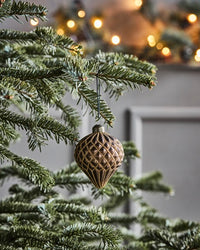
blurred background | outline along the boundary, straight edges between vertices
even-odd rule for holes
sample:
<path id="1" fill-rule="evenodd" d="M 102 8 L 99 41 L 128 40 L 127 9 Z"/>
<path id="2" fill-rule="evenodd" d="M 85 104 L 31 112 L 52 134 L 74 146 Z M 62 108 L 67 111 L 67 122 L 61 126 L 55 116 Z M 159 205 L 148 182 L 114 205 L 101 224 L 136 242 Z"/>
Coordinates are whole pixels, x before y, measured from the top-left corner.
<path id="1" fill-rule="evenodd" d="M 29 31 L 38 26 L 53 26 L 59 35 L 65 35 L 70 36 L 84 47 L 86 56 L 90 56 L 99 50 L 108 51 L 115 51 L 137 55 L 141 60 L 147 60 L 156 64 L 158 68 L 158 85 L 151 91 L 145 90 L 128 93 L 121 97 L 117 103 L 111 101 L 105 97 L 116 117 L 116 121 L 113 128 L 108 131 L 121 140 L 136 139 L 136 143 L 141 153 L 142 158 L 139 163 L 132 163 L 128 171 L 130 175 L 141 174 L 155 170 L 160 170 L 164 176 L 164 180 L 174 188 L 176 194 L 171 197 L 162 197 L 157 195 L 145 194 L 146 198 L 152 206 L 159 209 L 161 213 L 170 217 L 180 217 L 184 219 L 199 220 L 199 213 L 200 201 L 198 191 L 200 187 L 200 82 L 200 1 L 196 0 L 150 0 L 104 0 L 98 1 L 86 0 L 82 1 L 78 0 L 40 0 L 32 2 L 46 6 L 49 10 L 47 22 L 41 22 L 36 18 L 27 22 L 22 20 L 23 24 L 17 23 L 13 20 L 8 20 L 1 24 L 1 28 Z M 73 160 L 73 148 L 67 148 L 62 144 L 52 144 L 45 148 L 41 155 L 36 150 L 34 153 L 26 152 L 25 140 L 22 139 L 21 143 L 13 146 L 13 151 L 25 156 L 32 156 L 50 169 L 58 169 Z M 85 113 L 79 135 L 84 136 L 90 132 L 95 121 Z M 134 121 L 139 121 L 141 126 L 135 126 Z M 75 104 L 75 100 L 69 100 Z M 136 172 L 134 168 L 139 168 Z"/>

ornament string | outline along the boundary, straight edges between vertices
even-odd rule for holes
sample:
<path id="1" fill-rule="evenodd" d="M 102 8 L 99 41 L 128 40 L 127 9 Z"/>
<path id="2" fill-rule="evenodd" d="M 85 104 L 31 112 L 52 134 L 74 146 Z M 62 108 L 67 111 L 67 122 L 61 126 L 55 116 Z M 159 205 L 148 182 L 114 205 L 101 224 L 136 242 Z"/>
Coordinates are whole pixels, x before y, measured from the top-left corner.
<path id="1" fill-rule="evenodd" d="M 99 121 L 100 117 L 100 84 L 99 79 L 97 74 L 96 79 L 96 85 L 97 99 L 97 118 Z"/>

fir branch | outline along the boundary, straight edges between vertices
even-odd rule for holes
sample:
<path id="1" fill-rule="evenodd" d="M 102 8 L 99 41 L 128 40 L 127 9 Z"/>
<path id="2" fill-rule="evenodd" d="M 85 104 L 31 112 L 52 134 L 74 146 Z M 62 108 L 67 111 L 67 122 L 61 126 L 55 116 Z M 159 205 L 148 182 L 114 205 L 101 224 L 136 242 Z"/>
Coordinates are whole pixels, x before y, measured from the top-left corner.
<path id="1" fill-rule="evenodd" d="M 1 144 L 5 146 L 9 146 L 10 141 L 11 142 L 15 142 L 19 137 L 19 133 L 11 126 L 7 124 L 7 125 L 3 123 L 0 122 L 0 138 Z"/>
<path id="2" fill-rule="evenodd" d="M 13 202 L 1 201 L 0 204 L 0 213 L 5 214 L 26 213 L 30 213 L 28 212 L 37 213 L 41 213 L 41 209 L 40 208 L 41 206 L 34 205 L 29 203 L 19 202 Z"/>
<path id="3" fill-rule="evenodd" d="M 86 105 L 88 105 L 91 109 L 91 110 L 90 114 L 94 115 L 94 111 L 98 112 L 97 97 L 97 93 L 87 85 L 87 70 L 85 73 L 83 69 L 87 62 L 79 57 L 74 57 L 76 58 L 67 58 L 64 63 L 63 66 L 64 66 L 63 70 L 68 79 L 65 80 L 67 80 L 69 85 L 71 85 L 72 90 L 78 94 L 79 98 L 78 104 L 82 98 Z M 100 115 L 105 121 L 108 125 L 112 126 L 112 124 L 115 118 L 114 117 L 110 109 L 105 101 L 101 99 L 100 102 Z M 71 81 L 70 79 L 71 76 Z"/>
<path id="4" fill-rule="evenodd" d="M 78 223 L 71 226 L 66 227 L 63 232 L 52 232 L 45 230 L 43 230 L 33 226 L 18 226 L 12 227 L 10 231 L 4 231 L 0 237 L 4 237 L 4 241 L 11 239 L 8 234 L 12 235 L 12 242 L 15 242 L 16 245 L 20 243 L 25 246 L 28 244 L 28 246 L 43 248 L 46 246 L 52 249 L 61 249 L 58 247 L 64 247 L 68 249 L 88 249 L 84 242 L 88 236 L 94 238 L 98 237 L 104 244 L 105 249 L 110 246 L 114 249 L 119 241 L 119 233 L 115 231 L 110 227 L 106 225 L 95 225 L 88 223 L 78 224 Z"/>
<path id="5" fill-rule="evenodd" d="M 200 223 L 191 221 L 186 221 L 181 219 L 178 219 L 170 221 L 170 223 L 166 226 L 173 232 L 181 232 L 189 230 L 191 230 L 200 226 Z"/>
<path id="6" fill-rule="evenodd" d="M 155 172 L 151 172 L 146 174 L 138 180 L 136 181 L 139 182 L 146 182 L 144 181 L 151 182 L 156 182 L 161 181 L 163 177 L 162 173 L 158 171 L 153 171 Z"/>
<path id="7" fill-rule="evenodd" d="M 57 101 L 55 104 L 57 108 L 59 108 L 62 112 L 61 119 L 63 119 L 70 127 L 75 129 L 79 127 L 81 122 L 80 116 L 79 116 L 77 111 L 69 105 L 64 105 L 61 101 Z"/>
<path id="8" fill-rule="evenodd" d="M 79 187 L 83 187 L 83 185 L 86 185 L 91 184 L 90 180 L 83 174 L 66 174 L 68 175 L 55 176 L 54 174 L 55 185 L 62 187 L 64 187 L 70 190 L 73 188 L 74 189 L 75 189 Z"/>
<path id="9" fill-rule="evenodd" d="M 65 168 L 58 171 L 54 173 L 54 178 L 56 179 L 64 175 L 68 175 L 78 173 L 82 172 L 81 171 L 81 170 L 75 161 L 73 162 L 65 167 Z"/>
<path id="10" fill-rule="evenodd" d="M 187 250 L 198 249 L 198 248 L 200 244 L 200 227 L 196 226 L 185 233 L 183 234 L 175 234 L 169 231 L 165 230 L 157 230 L 159 229 L 152 230 L 148 230 L 144 236 L 141 239 L 146 242 L 154 242 L 154 244 L 158 247 L 167 247 L 167 249 L 172 249 L 176 250 L 185 249 Z"/>
<path id="11" fill-rule="evenodd" d="M 44 41 L 45 41 L 46 44 L 52 44 L 64 49 L 67 49 L 76 55 L 80 53 L 82 49 L 82 46 L 74 42 L 70 37 L 62 36 L 58 35 L 55 30 L 51 27 L 38 27 L 35 31 L 35 32 L 40 39 Z"/>
<path id="12" fill-rule="evenodd" d="M 131 250 L 158 250 L 158 248 L 153 246 L 151 246 L 147 243 L 140 242 L 138 241 L 133 241 L 135 242 L 130 242 L 132 243 L 128 244 L 126 249 Z"/>
<path id="13" fill-rule="evenodd" d="M 64 229 L 64 235 L 72 236 L 76 235 L 80 235 L 80 237 L 83 241 L 88 235 L 91 239 L 92 236 L 98 236 L 104 243 L 104 247 L 109 246 L 116 247 L 119 242 L 120 238 L 121 235 L 120 235 L 119 231 L 115 230 L 112 228 L 104 224 L 96 225 L 89 223 L 84 223 L 82 224 L 78 223 L 80 224 L 75 224 L 67 227 L 67 228 Z"/>
<path id="14" fill-rule="evenodd" d="M 136 187 L 139 189 L 146 191 L 160 192 L 167 193 L 172 195 L 173 193 L 173 189 L 170 187 L 166 185 L 159 182 L 162 177 L 162 174 L 160 172 L 156 171 L 152 173 L 151 173 L 148 175 L 144 176 L 141 178 L 135 181 Z"/>
<path id="15" fill-rule="evenodd" d="M 14 166 L 22 172 L 23 176 L 29 180 L 32 183 L 39 186 L 41 190 L 45 191 L 49 189 L 53 186 L 54 182 L 54 181 L 49 172 L 49 171 L 40 165 L 35 161 L 31 159 L 27 158 L 23 158 L 13 153 L 7 149 L 0 145 L 0 157 L 2 160 L 7 159 L 11 161 L 13 165 Z"/>
<path id="16" fill-rule="evenodd" d="M 94 109 L 97 113 L 98 112 L 97 97 L 97 93 L 93 90 L 88 88 L 82 84 L 78 89 L 78 92 L 80 96 L 80 98 L 82 97 L 84 101 L 91 109 L 91 110 L 90 114 L 94 115 Z M 112 126 L 113 122 L 115 119 L 115 118 L 107 104 L 104 100 L 100 99 L 100 115 L 105 121 L 109 126 Z"/>
<path id="17" fill-rule="evenodd" d="M 71 249 L 71 247 L 76 247 L 82 249 L 86 249 L 81 241 L 80 244 L 74 236 L 73 240 L 67 237 L 64 237 L 62 233 L 51 232 L 46 230 L 43 230 L 35 226 L 21 225 L 20 226 L 16 226 L 12 227 L 9 231 L 4 231 L 2 234 L 3 239 L 4 237 L 4 241 L 8 241 L 12 239 L 11 243 L 15 243 L 15 245 L 26 247 L 27 245 L 31 247 L 36 247 L 40 249 L 43 249 L 47 247 L 53 249 L 55 249 L 61 247 L 65 247 Z M 12 235 L 12 237 L 9 236 Z"/>
<path id="18" fill-rule="evenodd" d="M 50 198 L 58 196 L 58 193 L 54 190 L 49 190 L 49 191 L 45 193 L 38 188 L 39 187 L 32 188 L 32 189 L 27 191 L 23 189 L 17 184 L 15 184 L 9 188 L 9 193 L 13 194 L 13 196 L 6 198 L 5 202 L 15 202 L 13 201 L 20 202 L 30 202 L 35 199 L 38 198 L 42 197 L 40 196 L 44 196 L 47 198 L 45 199 L 50 199 Z"/>
<path id="19" fill-rule="evenodd" d="M 166 29 L 161 35 L 160 40 L 165 43 L 165 44 L 171 48 L 176 48 L 182 46 L 192 46 L 192 42 L 190 38 L 186 33 L 182 31 L 178 31 L 175 29 Z"/>
<path id="20" fill-rule="evenodd" d="M 99 69 L 98 73 L 96 75 L 101 79 L 105 81 L 115 81 L 118 83 L 123 83 L 125 87 L 126 86 L 132 88 L 130 89 L 135 89 L 139 87 L 139 85 L 143 85 L 150 88 L 153 86 L 153 78 L 150 76 L 149 76 L 132 71 L 129 69 L 124 68 L 112 65 L 108 64 L 103 64 Z"/>
<path id="21" fill-rule="evenodd" d="M 126 176 L 123 172 L 118 172 L 120 171 L 116 172 L 112 177 L 111 180 L 111 184 L 116 187 L 121 185 L 124 186 L 124 190 L 123 187 L 121 191 L 129 192 L 128 191 L 128 189 L 132 189 L 136 187 L 135 186 L 134 180 L 130 177 Z"/>
<path id="22" fill-rule="evenodd" d="M 153 64 L 146 61 L 142 61 L 137 58 L 136 56 L 132 55 L 124 54 L 126 55 L 123 55 L 125 62 L 126 67 L 131 68 L 141 73 L 152 76 L 155 80 L 157 80 L 156 79 L 155 75 L 157 71 L 157 67 Z"/>
<path id="23" fill-rule="evenodd" d="M 96 207 L 89 207 L 81 205 L 77 205 L 72 203 L 68 204 L 66 203 L 62 203 L 52 202 L 48 204 L 42 203 L 35 205 L 29 203 L 21 202 L 16 202 L 4 201 L 0 203 L 0 213 L 6 213 L 4 214 L 12 213 L 10 214 L 23 213 L 38 213 L 46 215 L 52 215 L 56 212 L 60 214 L 65 214 L 72 220 L 78 219 L 78 220 L 91 222 L 94 223 L 99 223 L 103 221 L 107 218 L 105 214 L 103 213 L 101 208 L 99 209 L 94 208 Z"/>
<path id="24" fill-rule="evenodd" d="M 92 188 L 92 193 L 96 200 L 99 196 L 101 196 L 106 195 L 110 197 L 114 196 L 115 195 L 123 196 L 127 194 L 131 194 L 132 190 L 136 189 L 135 188 L 134 180 L 120 172 L 116 172 L 112 177 L 109 182 L 104 188 L 100 189 Z M 76 172 L 77 166 L 75 163 L 74 168 L 72 168 L 72 172 L 67 172 L 67 169 L 54 174 L 53 176 L 55 181 L 55 185 L 57 185 L 61 187 L 65 186 L 68 189 L 79 187 L 85 185 L 91 184 L 91 182 L 88 177 L 84 174 L 83 173 L 79 173 L 80 169 L 78 169 L 78 173 Z"/>
<path id="25" fill-rule="evenodd" d="M 126 202 L 129 196 L 129 193 L 124 194 L 123 196 L 121 195 L 117 195 L 109 197 L 109 198 L 106 202 L 102 204 L 102 206 L 106 211 L 110 211 L 116 209 L 116 208 L 121 206 L 124 202 Z"/>
<path id="26" fill-rule="evenodd" d="M 195 227 L 191 229 L 190 229 L 186 232 L 180 235 L 179 236 L 179 244 L 182 248 L 183 249 L 193 250 L 194 249 L 198 249 L 200 245 L 200 225 L 199 225 Z"/>
<path id="27" fill-rule="evenodd" d="M 124 151 L 125 156 L 124 157 L 124 162 L 126 162 L 127 163 L 129 159 L 133 159 L 140 158 L 140 156 L 139 152 L 136 147 L 134 143 L 131 141 L 125 141 L 127 142 L 123 142 L 122 144 Z"/>
<path id="28" fill-rule="evenodd" d="M 60 48 L 66 50 L 79 54 L 81 50 L 81 46 L 74 42 L 71 38 L 63 36 L 57 35 L 53 28 L 49 27 L 37 27 L 34 31 L 28 32 L 15 31 L 5 30 L 0 30 L 0 42 L 7 44 L 9 40 L 10 41 L 17 43 L 20 45 L 31 45 L 31 44 L 35 45 L 39 44 L 41 48 L 47 45 L 48 46 L 54 46 L 52 47 L 55 51 L 56 48 Z"/>
<path id="29" fill-rule="evenodd" d="M 90 68 L 91 72 L 89 72 L 89 76 L 95 76 L 101 79 L 106 83 L 106 87 L 105 91 L 109 91 L 111 97 L 114 96 L 117 98 L 126 90 L 130 87 L 132 89 L 140 88 L 141 85 L 144 85 L 145 87 L 152 88 L 155 84 L 156 79 L 154 73 L 155 75 L 156 68 L 153 68 L 153 65 L 146 63 L 146 64 L 140 61 L 140 63 L 144 67 L 138 66 L 142 68 L 139 69 L 134 69 L 133 62 L 132 64 L 129 62 L 134 61 L 130 56 L 114 53 L 103 53 L 101 52 L 95 57 L 99 60 L 95 61 L 96 60 L 92 59 L 88 62 L 87 67 Z M 149 67 L 149 71 L 142 71 L 146 68 L 147 70 Z M 92 71 L 96 71 L 96 73 L 92 72 Z"/>
<path id="30" fill-rule="evenodd" d="M 31 44 L 30 41 L 27 45 L 26 43 L 22 48 L 21 45 L 15 46 L 16 50 L 17 48 L 18 47 L 21 51 L 23 48 L 23 52 L 20 53 L 25 53 L 29 58 L 36 62 L 37 60 L 40 61 L 42 56 L 51 57 L 53 58 L 60 57 L 58 58 L 62 57 L 64 58 L 68 56 L 70 52 L 69 53 L 69 49 L 63 49 L 51 44 L 47 44 L 45 45 L 40 43 L 39 45 L 37 42 Z M 43 42 L 44 44 L 44 41 Z"/>
<path id="31" fill-rule="evenodd" d="M 165 184 L 153 182 L 146 183 L 144 182 L 145 183 L 137 182 L 136 180 L 136 183 L 137 189 L 144 190 L 142 191 L 155 192 L 159 192 L 166 193 L 171 195 L 174 194 L 172 188 L 168 186 L 165 185 Z"/>
<path id="32" fill-rule="evenodd" d="M 18 16 L 25 16 L 25 17 L 28 22 L 28 17 L 37 17 L 41 19 L 41 20 L 45 20 L 46 12 L 47 14 L 47 9 L 44 7 L 40 5 L 35 5 L 34 3 L 30 3 L 22 1 L 17 1 L 19 2 L 13 1 L 9 1 L 9 3 L 7 4 L 5 3 L 1 11 L 0 12 L 0 21 L 1 21 L 8 17 L 13 17 L 18 20 Z"/>
<path id="33" fill-rule="evenodd" d="M 101 51 L 94 57 L 97 58 L 100 62 L 105 63 L 109 63 L 115 65 L 117 65 L 123 67 L 128 67 L 128 68 L 136 70 L 141 73 L 148 74 L 153 76 L 156 72 L 157 70 L 156 66 L 148 62 L 139 60 L 136 56 L 127 54 L 120 53 L 116 53 L 110 52 L 105 53 Z"/>
<path id="34" fill-rule="evenodd" d="M 29 42 L 37 41 L 38 37 L 35 33 L 36 32 L 28 32 L 14 31 L 8 30 L 2 29 L 4 30 L 0 30 L 0 42 L 3 43 L 7 44 L 9 42 L 17 42 L 21 43 L 26 44 Z"/>
<path id="35" fill-rule="evenodd" d="M 74 60 L 73 66 L 68 68 L 63 69 L 59 68 L 47 69 L 43 70 L 15 69 L 9 69 L 3 68 L 0 72 L 3 76 L 11 75 L 16 78 L 17 77 L 24 81 L 24 80 L 28 80 L 32 79 L 31 82 L 35 86 L 38 91 L 38 95 L 41 95 L 41 98 L 46 99 L 48 103 L 53 99 L 54 102 L 56 102 L 60 99 L 60 95 L 57 97 L 53 97 L 56 95 L 50 87 L 53 80 L 55 85 L 58 83 L 62 83 L 63 80 L 67 80 L 71 85 L 73 89 L 77 91 L 80 98 L 79 101 L 82 98 L 86 104 L 91 108 L 91 114 L 95 115 L 94 114 L 94 109 L 97 113 L 98 109 L 97 104 L 97 93 L 93 90 L 88 87 L 84 82 L 83 77 L 84 77 L 82 71 Z M 114 119 L 114 117 L 110 109 L 104 100 L 100 100 L 100 114 L 103 119 L 111 126 Z M 41 81 L 39 83 L 33 82 L 33 78 Z M 72 79 L 73 75 L 78 79 L 78 86 L 75 79 Z M 70 71 L 71 76 L 69 79 L 68 75 Z M 63 76 L 63 71 L 67 70 L 64 75 Z M 57 89 L 61 89 L 61 85 L 60 87 Z M 54 86 L 54 88 L 58 86 L 55 86 Z M 65 93 L 60 93 L 63 94 Z"/>
<path id="36" fill-rule="evenodd" d="M 54 205 L 54 209 L 55 211 L 63 214 L 64 213 L 65 213 L 69 216 L 71 220 L 78 219 L 82 221 L 86 221 L 94 223 L 99 223 L 105 220 L 106 216 L 102 211 L 102 209 L 101 208 L 97 209 L 94 207 L 88 207 L 81 205 L 81 206 L 73 204 L 62 204 L 64 203 L 59 204 L 55 203 Z"/>
<path id="37" fill-rule="evenodd" d="M 57 203 L 62 204 L 60 203 L 67 204 L 73 203 L 75 205 L 89 205 L 91 204 L 91 200 L 87 197 L 82 197 L 78 195 L 74 195 L 70 196 L 67 200 L 59 199 L 55 199 L 54 202 Z"/>
<path id="38" fill-rule="evenodd" d="M 4 99 L 5 101 L 10 100 L 11 103 L 18 104 L 18 105 L 23 104 L 26 108 L 26 110 L 30 110 L 31 113 L 41 114 L 47 112 L 46 108 L 43 107 L 39 101 L 37 97 L 38 97 L 37 91 L 36 88 L 29 83 L 21 80 L 17 78 L 9 77 L 3 77 L 0 84 L 0 94 L 3 102 Z"/>
<path id="39" fill-rule="evenodd" d="M 45 224 L 49 222 L 49 218 L 48 218 L 43 215 L 36 213 L 29 212 L 25 213 L 18 213 L 11 215 L 8 216 L 8 214 L 4 215 L 0 215 L 0 221 L 1 225 L 7 226 L 18 225 L 23 224 L 24 226 L 27 225 L 34 225 L 39 223 L 42 224 L 42 223 Z"/>
<path id="40" fill-rule="evenodd" d="M 137 241 L 137 238 L 134 234 L 133 230 L 126 227 L 122 227 L 124 226 L 120 227 L 119 229 L 124 241 L 128 242 L 126 243 L 130 242 L 134 242 Z M 126 247 L 125 249 L 127 249 Z"/>
<path id="41" fill-rule="evenodd" d="M 10 246 L 7 245 L 7 243 L 3 244 L 4 243 L 0 243 L 0 249 L 5 250 L 16 250 L 14 249 L 18 250 L 18 247 Z M 30 250 L 32 250 L 31 248 Z"/>
<path id="42" fill-rule="evenodd" d="M 0 71 L 1 76 L 11 76 L 15 78 L 19 78 L 22 80 L 30 80 L 32 81 L 38 79 L 43 79 L 52 77 L 59 76 L 62 74 L 62 70 L 60 68 L 46 69 L 30 69 L 6 68 L 2 68 Z"/>
<path id="43" fill-rule="evenodd" d="M 53 105 L 62 98 L 65 93 L 65 83 L 61 77 L 51 76 L 53 77 L 48 78 L 38 79 L 38 80 L 33 82 L 32 79 L 30 82 L 36 87 L 38 94 L 42 101 L 49 105 Z"/>
<path id="44" fill-rule="evenodd" d="M 5 166 L 7 167 L 2 167 L 0 173 L 0 179 L 2 180 L 8 177 L 8 178 L 12 176 L 18 176 L 18 171 L 19 171 L 16 167 L 10 166 Z M 21 172 L 20 174 L 25 178 L 26 178 Z"/>
<path id="45" fill-rule="evenodd" d="M 17 126 L 22 129 L 26 131 L 28 131 L 28 136 L 29 148 L 33 150 L 38 146 L 41 148 L 41 145 L 49 138 L 53 138 L 57 141 L 55 142 L 59 143 L 61 139 L 63 141 L 67 144 L 68 140 L 72 141 L 77 140 L 77 134 L 72 131 L 71 128 L 67 128 L 63 125 L 54 119 L 48 116 L 43 116 L 33 119 L 24 117 L 7 110 L 1 109 L 0 110 L 0 120 L 6 124 L 7 124 L 11 125 L 14 129 L 16 125 Z"/>
<path id="46" fill-rule="evenodd" d="M 149 227 L 151 223 L 151 225 L 153 225 L 157 226 L 161 228 L 168 227 L 166 226 L 170 223 L 168 218 L 161 217 L 157 212 L 156 210 L 149 207 L 145 207 L 145 209 L 141 209 L 143 210 L 137 215 L 137 222 L 146 227 Z"/>
<path id="47" fill-rule="evenodd" d="M 17 83 L 21 84 L 20 83 L 20 81 L 23 85 L 25 84 L 31 86 L 36 90 L 35 96 L 40 97 L 41 101 L 47 103 L 45 104 L 50 104 L 54 103 L 62 98 L 65 93 L 65 87 L 66 87 L 65 83 L 60 76 L 63 73 L 61 68 L 41 69 L 30 67 L 32 68 L 25 68 L 23 65 L 19 66 L 19 62 L 17 62 L 16 68 L 14 68 L 10 69 L 9 67 L 3 68 L 0 71 L 1 75 L 4 76 L 3 78 L 11 76 L 10 78 L 11 84 L 15 85 Z M 23 94 L 27 92 L 22 91 Z M 28 97 L 32 96 L 33 95 L 29 95 Z"/>
<path id="48" fill-rule="evenodd" d="M 183 249 L 188 249 L 186 248 L 182 248 L 182 247 L 177 236 L 175 234 L 171 234 L 168 232 L 164 230 L 160 230 L 154 229 L 156 230 L 149 230 L 149 231 L 145 233 L 146 234 L 139 239 L 143 242 L 151 242 L 152 246 L 154 242 L 154 244 L 159 248 L 160 247 L 164 247 L 168 249 L 178 250 Z"/>
<path id="49" fill-rule="evenodd" d="M 137 217 L 126 214 L 121 213 L 119 214 L 113 213 L 109 213 L 108 215 L 108 219 L 107 219 L 106 223 L 111 224 L 118 224 L 127 226 L 134 222 L 137 222 Z"/>

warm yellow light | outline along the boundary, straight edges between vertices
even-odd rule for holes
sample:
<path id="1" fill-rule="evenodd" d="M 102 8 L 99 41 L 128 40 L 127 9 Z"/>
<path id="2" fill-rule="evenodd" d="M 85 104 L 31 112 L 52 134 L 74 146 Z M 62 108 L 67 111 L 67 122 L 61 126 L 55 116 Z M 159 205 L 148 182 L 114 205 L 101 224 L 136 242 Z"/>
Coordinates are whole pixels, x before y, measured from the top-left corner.
<path id="1" fill-rule="evenodd" d="M 96 29 L 100 29 L 102 27 L 103 23 L 101 19 L 98 18 L 94 19 L 93 24 L 93 25 Z"/>
<path id="2" fill-rule="evenodd" d="M 199 58 L 200 56 L 200 49 L 196 50 L 196 54 Z"/>
<path id="3" fill-rule="evenodd" d="M 117 35 L 113 35 L 115 36 L 112 36 L 111 40 L 112 44 L 117 45 L 120 43 L 120 37 Z"/>
<path id="4" fill-rule="evenodd" d="M 195 61 L 200 62 L 200 56 L 197 55 L 197 53 L 194 57 Z"/>
<path id="5" fill-rule="evenodd" d="M 194 14 L 189 14 L 187 17 L 188 22 L 193 23 L 197 21 L 197 16 Z"/>
<path id="6" fill-rule="evenodd" d="M 39 24 L 39 20 L 36 18 L 32 19 L 30 19 L 30 24 L 33 26 L 37 26 Z"/>
<path id="7" fill-rule="evenodd" d="M 168 47 L 164 47 L 162 50 L 162 54 L 165 56 L 167 56 L 171 55 L 171 52 L 169 48 Z"/>
<path id="8" fill-rule="evenodd" d="M 58 35 L 64 35 L 65 31 L 64 33 L 64 29 L 60 28 L 58 28 L 57 31 L 56 31 Z"/>
<path id="9" fill-rule="evenodd" d="M 158 43 L 156 46 L 157 49 L 160 50 L 163 48 L 163 44 L 162 43 Z"/>
<path id="10" fill-rule="evenodd" d="M 136 7 L 141 7 L 143 3 L 143 1 L 141 0 L 134 0 L 134 3 Z"/>
<path id="11" fill-rule="evenodd" d="M 75 27 L 75 21 L 73 20 L 68 20 L 66 24 L 67 24 L 68 28 L 69 28 L 71 29 Z"/>
<path id="12" fill-rule="evenodd" d="M 86 14 L 84 10 L 79 10 L 78 13 L 77 13 L 80 18 L 84 18 Z"/>
<path id="13" fill-rule="evenodd" d="M 155 37 L 153 35 L 149 35 L 147 38 L 148 43 L 150 47 L 154 47 L 156 44 Z"/>

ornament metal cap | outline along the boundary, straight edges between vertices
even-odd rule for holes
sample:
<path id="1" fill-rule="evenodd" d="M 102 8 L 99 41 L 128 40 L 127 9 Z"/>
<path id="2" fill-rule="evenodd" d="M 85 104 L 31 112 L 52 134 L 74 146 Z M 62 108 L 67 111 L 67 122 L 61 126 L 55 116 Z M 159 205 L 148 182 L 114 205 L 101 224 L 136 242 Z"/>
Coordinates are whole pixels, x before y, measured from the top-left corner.
<path id="1" fill-rule="evenodd" d="M 105 132 L 105 128 L 101 125 L 95 125 L 92 129 L 93 134 L 94 133 L 101 132 Z"/>

